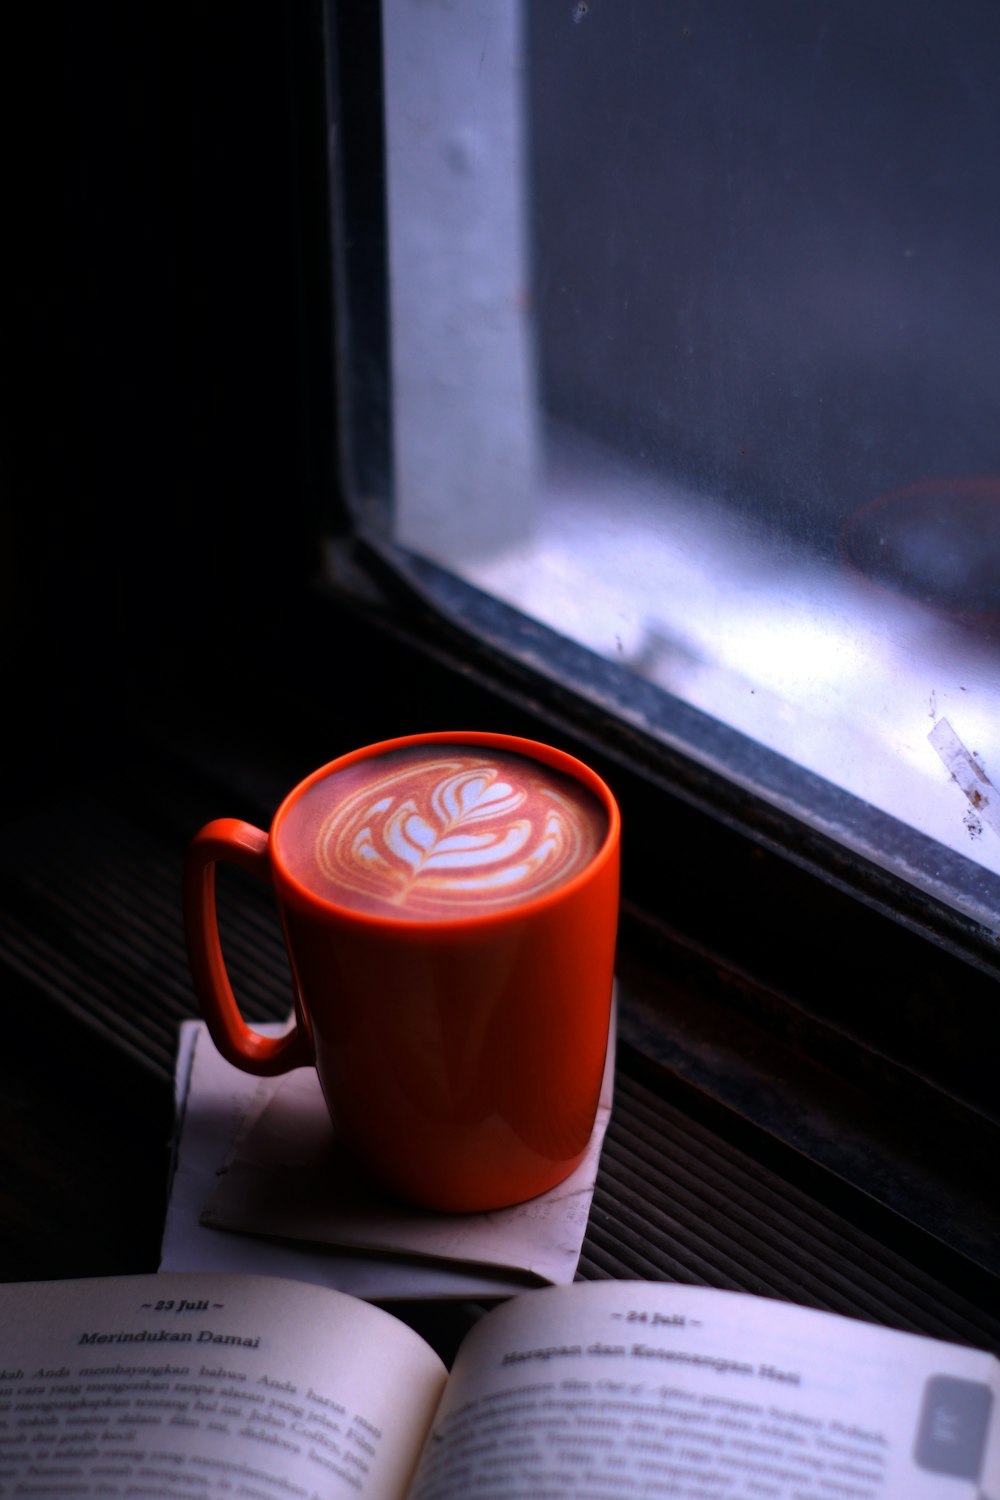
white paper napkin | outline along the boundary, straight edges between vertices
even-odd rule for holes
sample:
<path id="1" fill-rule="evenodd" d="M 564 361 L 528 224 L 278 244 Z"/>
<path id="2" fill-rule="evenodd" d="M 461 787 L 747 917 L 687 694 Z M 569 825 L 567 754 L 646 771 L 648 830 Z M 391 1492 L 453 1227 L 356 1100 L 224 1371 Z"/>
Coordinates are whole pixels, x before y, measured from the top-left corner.
<path id="1" fill-rule="evenodd" d="M 241 1269 L 296 1276 L 373 1300 L 506 1296 L 533 1284 L 566 1284 L 574 1279 L 590 1209 L 600 1154 L 612 1107 L 615 1026 L 613 1017 L 601 1102 L 588 1154 L 570 1178 L 545 1194 L 512 1208 L 478 1214 L 424 1213 L 379 1198 L 356 1179 L 338 1151 L 315 1071 L 304 1068 L 275 1079 L 254 1079 L 221 1059 L 202 1022 L 183 1022 L 177 1072 L 178 1130 L 175 1168 L 163 1239 L 160 1270 Z"/>

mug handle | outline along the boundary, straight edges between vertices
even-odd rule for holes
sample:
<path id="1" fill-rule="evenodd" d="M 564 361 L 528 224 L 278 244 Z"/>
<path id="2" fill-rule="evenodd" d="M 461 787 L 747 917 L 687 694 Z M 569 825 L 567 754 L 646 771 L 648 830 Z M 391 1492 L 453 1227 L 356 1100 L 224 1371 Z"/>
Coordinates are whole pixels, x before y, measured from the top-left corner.
<path id="1" fill-rule="evenodd" d="M 272 884 L 267 834 L 252 825 L 237 819 L 217 819 L 205 825 L 191 840 L 185 856 L 182 885 L 184 921 L 189 961 L 196 992 L 211 1036 L 220 1054 L 233 1065 L 256 1076 L 272 1076 L 315 1062 L 310 1038 L 298 1014 L 292 1030 L 279 1037 L 263 1037 L 244 1022 L 229 982 L 219 936 L 215 896 L 215 864 L 225 860 Z"/>

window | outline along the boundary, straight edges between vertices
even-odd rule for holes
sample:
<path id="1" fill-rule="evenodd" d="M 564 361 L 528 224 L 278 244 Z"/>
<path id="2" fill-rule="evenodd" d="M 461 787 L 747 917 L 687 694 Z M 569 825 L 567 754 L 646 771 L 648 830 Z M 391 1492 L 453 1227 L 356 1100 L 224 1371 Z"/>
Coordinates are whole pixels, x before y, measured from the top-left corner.
<path id="1" fill-rule="evenodd" d="M 533 665 L 574 685 L 634 724 L 987 927 L 1000 910 L 1000 345 L 1000 306 L 992 285 L 1000 248 L 1000 188 L 990 146 L 1000 128 L 1000 20 L 974 0 L 947 14 L 929 5 L 663 4 L 640 0 L 439 6 L 392 0 L 382 5 L 392 538 L 455 604 L 454 577 L 549 628 L 562 644 L 531 653 Z"/>
<path id="2" fill-rule="evenodd" d="M 989 21 L 928 31 L 902 9 L 686 6 L 642 0 L 451 5 L 389 0 L 380 8 L 329 4 L 339 425 L 345 511 L 330 527 L 325 585 L 340 631 L 358 625 L 394 717 L 386 732 L 459 719 L 554 739 L 603 770 L 623 806 L 622 1038 L 710 1116 L 821 1172 L 823 1195 L 853 1194 L 851 1213 L 879 1213 L 959 1252 L 963 1276 L 997 1264 L 979 1161 L 996 1154 L 995 1070 L 986 1047 L 996 1012 L 1000 879 L 993 812 L 996 633 L 995 375 L 986 352 L 994 309 L 985 272 L 998 227 L 975 126 L 987 138 Z M 915 106 L 933 63 L 941 72 L 933 120 Z"/>

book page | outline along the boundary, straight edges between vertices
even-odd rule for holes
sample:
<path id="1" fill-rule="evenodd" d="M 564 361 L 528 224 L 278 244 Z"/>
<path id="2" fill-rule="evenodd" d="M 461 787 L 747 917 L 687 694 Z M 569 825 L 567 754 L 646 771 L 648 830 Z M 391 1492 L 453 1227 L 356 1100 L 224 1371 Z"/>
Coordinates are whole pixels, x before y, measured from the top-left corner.
<path id="1" fill-rule="evenodd" d="M 408 1500 L 454 1500 L 481 1493 L 510 1500 L 573 1496 L 575 1500 L 751 1500 L 998 1500 L 998 1363 L 993 1356 L 764 1298 L 672 1284 L 607 1281 L 530 1292 L 488 1312 L 463 1343 Z"/>
<path id="2" fill-rule="evenodd" d="M 0 1285 L 0 1495 L 66 1500 L 71 1496 L 139 1496 L 152 1500 L 194 1496 L 249 1500 L 400 1500 L 448 1373 L 436 1354 L 410 1328 L 383 1310 L 335 1291 L 268 1277 L 162 1273 L 146 1276 Z"/>

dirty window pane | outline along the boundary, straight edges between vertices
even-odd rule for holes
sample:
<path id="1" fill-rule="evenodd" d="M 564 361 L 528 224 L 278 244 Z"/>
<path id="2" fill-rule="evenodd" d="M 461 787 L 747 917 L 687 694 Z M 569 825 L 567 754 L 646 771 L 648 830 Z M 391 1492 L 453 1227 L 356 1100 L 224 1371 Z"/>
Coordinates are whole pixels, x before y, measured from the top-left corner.
<path id="1" fill-rule="evenodd" d="M 994 875 L 1000 867 L 1000 454 L 1000 10 L 986 0 L 954 3 L 772 0 L 531 0 L 477 0 L 461 7 L 386 0 L 384 28 L 397 538 L 407 546 L 842 788 Z M 865 851 L 893 866 L 889 844 Z"/>

